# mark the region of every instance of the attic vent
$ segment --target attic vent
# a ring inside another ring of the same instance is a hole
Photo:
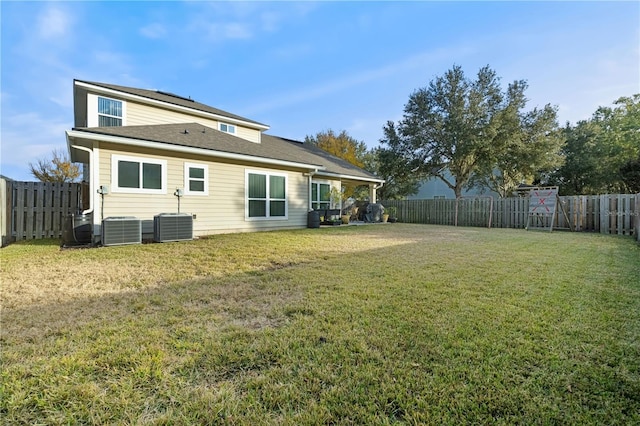
[[[108,217],[103,220],[102,225],[102,244],[105,246],[131,244],[140,244],[142,241],[142,237],[141,220],[134,217]]]
[[[156,91],[159,95],[160,94],[176,98],[187,101],[194,102],[196,102],[194,100],[189,97],[185,97],[172,93],[158,90]]]
[[[159,242],[180,241],[193,239],[193,218],[190,214],[180,213],[161,213],[161,214],[154,216],[154,241]]]

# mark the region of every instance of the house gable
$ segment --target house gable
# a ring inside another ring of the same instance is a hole
[[[254,143],[261,143],[261,133],[268,129],[267,125],[197,102],[191,99],[166,92],[134,88],[108,84],[74,80],[74,127],[101,127],[105,125],[125,126],[130,125],[146,125],[180,123],[197,122],[203,125],[227,132]],[[119,104],[120,108],[115,118],[106,113],[104,105]],[[103,124],[104,120],[117,120],[119,117],[119,122],[112,124]]]

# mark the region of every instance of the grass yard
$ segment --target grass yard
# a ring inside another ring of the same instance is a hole
[[[630,238],[588,234],[396,224],[217,236],[188,242],[60,251],[57,241],[19,243],[0,250],[2,297],[0,418],[4,424],[283,424],[640,424],[640,246]]]

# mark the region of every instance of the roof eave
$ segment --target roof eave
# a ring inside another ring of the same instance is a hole
[[[345,174],[329,172],[327,171],[322,171],[317,173],[318,176],[323,176],[332,178],[336,178],[344,180],[357,181],[361,181],[373,183],[384,183],[386,180],[372,177],[365,177]]]
[[[200,148],[174,144],[119,136],[107,135],[77,130],[66,130],[68,147],[72,146],[73,139],[82,139],[90,141],[107,142],[116,144],[163,150],[184,153],[201,155],[218,158],[242,161],[310,170],[325,170],[324,166],[256,156],[226,152],[217,150]]]

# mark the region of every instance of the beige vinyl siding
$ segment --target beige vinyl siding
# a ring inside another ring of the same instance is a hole
[[[191,114],[154,107],[130,101],[126,101],[127,105],[127,115],[126,119],[127,125],[142,125],[165,124],[195,122],[211,128],[218,129],[219,121],[201,116],[196,114],[192,115]],[[241,126],[235,123],[230,123],[236,125],[236,136],[252,142],[259,143],[261,134],[259,130]]]
[[[248,128],[236,125],[236,131],[235,136],[239,137],[243,139],[251,141],[251,142],[260,143],[260,139],[261,133],[253,129]]]
[[[99,152],[100,180],[96,185],[113,185],[111,177],[111,160],[113,155],[167,160],[167,194],[130,194],[111,192],[104,197],[104,217],[115,216],[134,216],[143,220],[152,220],[154,216],[160,213],[178,212],[178,198],[173,195],[177,188],[184,188],[184,162],[208,164],[209,195],[184,195],[180,201],[180,212],[195,214],[194,227],[194,235],[198,236],[229,232],[242,232],[306,227],[307,217],[308,178],[303,175],[303,171],[290,171],[260,167],[254,164],[219,162],[209,157],[199,156],[171,157],[160,151],[137,148],[135,152],[122,152],[117,145],[101,143]],[[258,220],[245,220],[245,173],[247,169],[257,171],[285,173],[287,178],[288,219]],[[101,201],[100,196],[95,194],[95,221],[100,221]]]

